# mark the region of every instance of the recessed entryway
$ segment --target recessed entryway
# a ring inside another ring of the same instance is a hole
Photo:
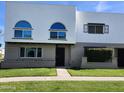
[[[56,66],[64,66],[65,64],[65,48],[60,47],[56,47]]]
[[[118,67],[124,67],[124,49],[118,49]]]

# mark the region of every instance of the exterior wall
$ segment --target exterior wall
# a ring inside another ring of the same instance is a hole
[[[3,63],[2,61],[2,68],[11,68],[28,67],[55,67],[55,62],[56,64],[55,58],[56,54],[56,47],[64,47],[65,49],[65,67],[69,67],[86,68],[118,68],[117,63],[117,52],[116,48],[123,48],[124,46],[124,45],[119,45],[119,46],[112,44],[90,44],[78,42],[77,44],[73,45],[57,45],[57,46],[54,44],[32,44],[24,43],[20,44],[16,43],[6,43],[5,59]],[[84,47],[87,47],[85,46],[104,47],[114,48],[114,52],[112,62],[87,62],[87,60],[84,56]],[[24,58],[20,58],[19,55],[19,48],[22,47],[41,47],[43,50],[43,57],[41,58]]]
[[[71,48],[71,56],[70,65],[71,63],[70,67],[85,68],[118,68],[117,63],[117,52],[116,54],[117,50],[115,48],[119,48],[120,46],[120,48],[124,47],[124,45],[118,45],[118,46],[115,44],[106,44],[92,43],[85,43],[79,42],[75,45],[72,45]],[[85,58],[84,55],[84,47],[87,47],[85,46],[91,47],[89,46],[94,47],[92,46],[97,47],[103,47],[114,48],[113,58],[112,57],[112,62],[87,62],[86,56]]]
[[[5,50],[5,59],[3,63],[2,61],[1,67],[4,68],[14,68],[18,67],[16,68],[23,67],[55,67],[55,45],[49,44],[27,44],[21,43],[23,44],[19,43],[21,44],[13,43],[6,43]],[[38,47],[42,48],[43,53],[42,54],[42,58],[20,58],[19,53],[20,55],[20,47]]]
[[[50,5],[35,4],[37,3],[33,4],[21,2],[6,2],[6,9],[5,32],[5,42],[22,42],[39,43],[55,43],[62,44],[60,43],[68,44],[72,44],[76,43],[75,26],[76,21],[75,8],[74,6]],[[33,30],[32,31],[32,39],[15,39],[14,36],[14,29],[13,29],[16,23],[21,20],[25,20],[29,22],[32,26]],[[56,23],[54,22],[60,22],[64,24],[67,30],[66,33],[66,40],[50,40],[50,32],[49,30],[52,24]]]
[[[79,43],[76,43],[76,45],[72,45],[71,48],[71,54],[70,67],[80,67],[82,60],[84,49],[83,48],[83,44]]]
[[[124,14],[108,13],[103,13],[87,12],[76,12],[76,23],[77,29],[76,34],[77,32],[76,36],[77,34],[76,38],[76,42],[89,43],[102,43],[111,44],[109,43],[114,44],[124,44],[124,35],[123,37],[124,31],[123,32],[124,26]],[[84,33],[83,30],[84,30],[83,25],[88,23],[106,23],[104,24],[109,25],[109,33],[107,34],[108,33],[102,34],[92,34]]]
[[[26,43],[6,43],[5,46],[5,59],[3,63],[2,61],[1,67],[4,68],[15,68],[30,67],[55,67],[56,62],[55,57],[56,59],[56,45],[54,44],[34,44],[28,43],[30,44]],[[40,58],[20,58],[20,47],[29,47],[42,48],[42,57]],[[69,64],[70,58],[70,45],[57,45],[57,47],[64,47],[65,49],[65,67],[69,67],[71,65]]]
[[[82,61],[81,68],[118,68],[117,63],[117,58],[115,57],[113,57],[111,62],[87,62],[87,58],[86,57],[82,57]]]

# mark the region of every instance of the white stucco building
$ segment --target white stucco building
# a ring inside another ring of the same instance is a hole
[[[124,26],[124,14],[108,13],[85,12],[81,11],[77,11],[74,6],[54,5],[31,4],[19,2],[6,2],[6,6],[5,39],[5,59],[3,63],[2,61],[1,67],[5,68],[24,67],[51,67],[62,66],[67,67],[90,68],[116,68],[124,66],[123,58],[124,52],[124,36],[123,38],[124,32],[123,30]],[[88,50],[90,55],[85,55]],[[102,59],[97,59],[100,58]]]

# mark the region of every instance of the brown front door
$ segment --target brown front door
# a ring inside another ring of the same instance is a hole
[[[56,48],[56,66],[64,66],[65,62],[65,48],[57,47]]]

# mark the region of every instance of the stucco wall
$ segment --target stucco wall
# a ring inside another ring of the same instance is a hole
[[[28,44],[21,43],[23,44],[19,43],[21,44],[13,43],[6,43],[5,50],[5,58],[4,63],[3,61],[1,65],[3,69],[4,68],[12,68],[16,67],[14,68],[19,67],[55,67],[55,50],[56,46],[52,44],[30,44],[26,43]],[[20,58],[20,47],[35,47],[42,48],[42,57],[40,58]]]
[[[76,67],[81,68],[79,67],[86,68],[117,68],[118,67],[117,64],[117,51],[115,48],[113,52],[113,57],[112,62],[105,62],[107,63],[99,62],[94,62],[90,63],[92,62],[87,62],[86,58],[84,56],[84,47],[88,47],[86,46],[91,47],[101,47],[116,48],[123,48],[124,46],[124,45],[109,44],[105,43],[106,44],[94,43],[85,43],[80,42],[76,43],[76,45],[72,45],[71,48],[71,53],[70,51],[71,55],[70,65],[71,63],[70,67]]]
[[[109,62],[87,62],[87,58],[86,57],[82,57],[81,69],[82,68],[118,68],[117,63],[117,57],[113,57],[111,62],[107,61]]]
[[[123,34],[124,36],[124,30],[123,32],[124,26],[124,14],[112,13],[104,13],[88,12],[76,12],[76,25],[77,27],[76,42],[89,43],[109,43],[107,44],[111,43],[120,44],[124,44],[124,38]],[[84,31],[83,25],[88,23],[106,23],[104,24],[109,25],[109,33],[107,34],[90,34],[82,32]]]
[[[6,6],[5,29],[5,42],[26,42],[43,43],[64,43],[71,44],[76,42],[75,28],[76,18],[75,12],[75,7],[73,6],[55,5],[45,5],[36,3],[34,4],[27,3],[21,2],[6,2]],[[14,37],[14,29],[13,29],[16,23],[21,20],[25,20],[29,22],[32,26],[33,30],[32,31],[32,40],[18,39],[13,39]],[[50,40],[50,32],[49,30],[52,24],[56,22],[60,22],[64,24],[67,30],[66,33],[66,40]]]

